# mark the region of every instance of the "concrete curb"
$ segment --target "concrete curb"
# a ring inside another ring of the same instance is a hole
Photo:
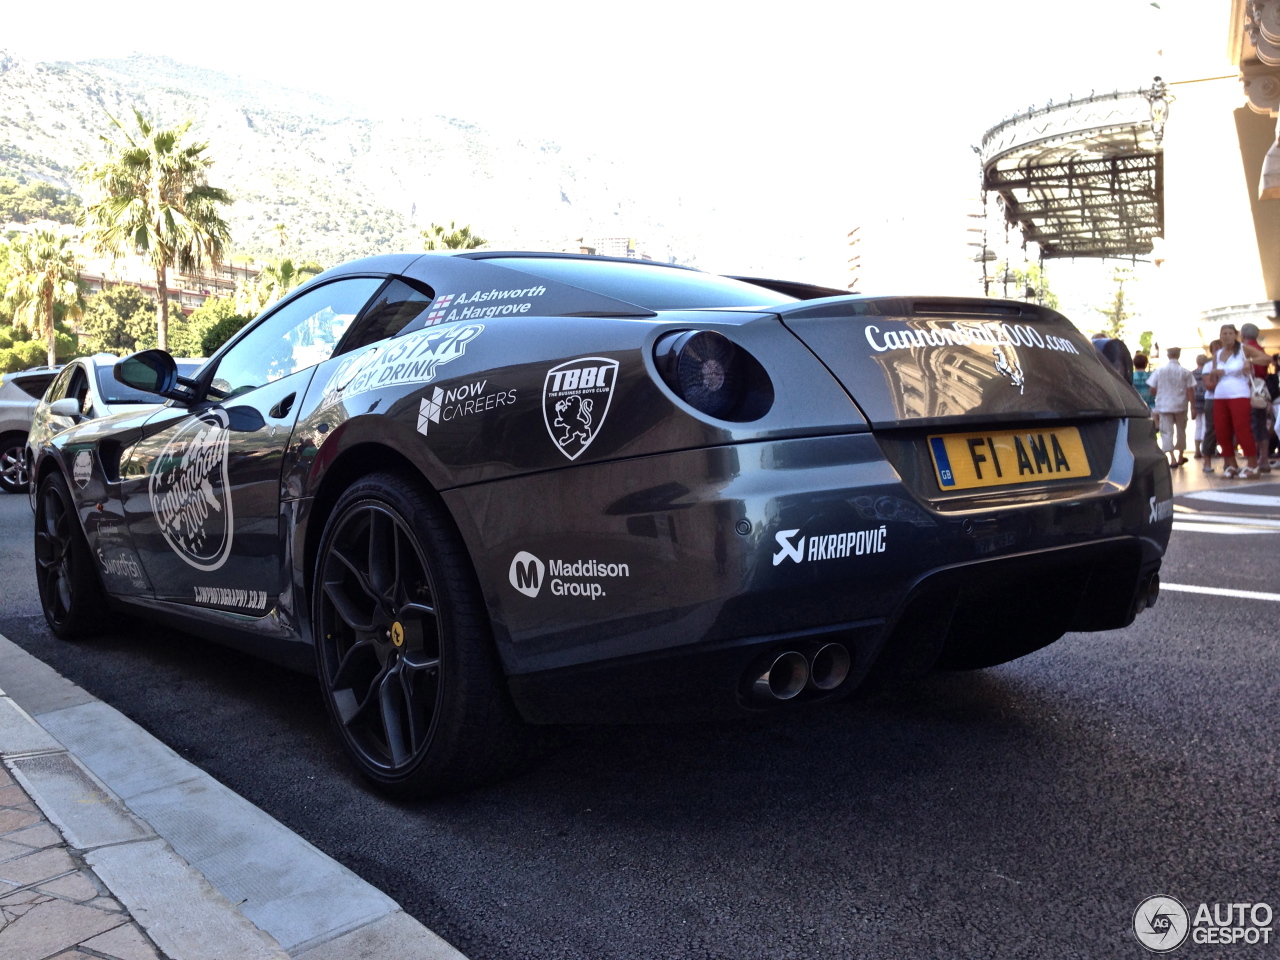
[[[0,756],[32,798],[164,952],[177,960],[357,960],[394,955],[399,960],[466,960],[460,952],[402,911],[397,903],[157,740],[122,714],[99,701],[0,635],[0,687],[0,743]]]

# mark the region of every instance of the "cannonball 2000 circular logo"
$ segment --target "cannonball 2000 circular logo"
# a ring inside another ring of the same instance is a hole
[[[203,571],[217,570],[225,563],[230,552],[234,530],[228,470],[229,422],[225,410],[213,409],[202,413],[183,424],[169,441],[153,465],[149,489],[151,507],[160,530],[170,548],[189,565]]]

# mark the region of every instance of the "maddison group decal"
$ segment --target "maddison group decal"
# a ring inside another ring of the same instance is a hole
[[[572,461],[579,457],[596,437],[607,415],[616,383],[618,361],[597,357],[584,357],[562,363],[548,371],[544,384],[543,404],[544,420],[550,435],[561,453]]]
[[[539,285],[521,289],[492,289],[485,291],[475,291],[458,294],[443,294],[435,298],[430,305],[426,320],[427,326],[469,319],[483,319],[528,313],[533,307],[533,298],[543,296],[546,292],[545,286]]]
[[[265,611],[268,603],[268,597],[265,591],[205,586],[194,586],[194,602],[198,604],[258,611]]]
[[[784,530],[775,534],[776,541],[781,549],[773,555],[772,562],[776,567],[788,559],[797,563],[836,559],[886,552],[887,546],[887,528],[882,526],[877,529],[853,531],[842,533],[794,538],[800,533],[800,529]]]
[[[531,598],[536,598],[549,577],[549,593],[555,596],[584,598],[594,600],[607,595],[602,580],[630,577],[629,565],[592,559],[565,560],[553,559],[546,564],[531,553],[520,551],[513,559],[509,569],[509,582],[519,592]]]
[[[372,347],[353,356],[339,366],[326,385],[321,407],[374,389],[413,383],[427,383],[435,378],[439,366],[464,355],[467,345],[484,331],[482,324],[469,324],[445,329],[427,328],[394,339],[385,345]]]
[[[431,423],[447,422],[476,413],[516,403],[516,389],[504,390],[493,389],[486,392],[487,380],[444,389],[438,386],[434,388],[431,397],[421,398],[417,426],[417,431],[426,436]]]
[[[905,328],[885,331],[875,324],[868,324],[864,331],[867,341],[877,353],[898,349],[910,349],[951,345],[968,346],[975,345],[995,348],[999,346],[1024,347],[1079,354],[1077,347],[1068,340],[1051,335],[1044,335],[1029,325],[979,321],[955,321],[924,329]]]
[[[150,505],[164,539],[183,561],[197,569],[207,571],[217,570],[226,562],[231,549],[234,529],[228,472],[229,432],[227,413],[219,408],[214,408],[188,420],[179,428],[153,463],[149,487]]]

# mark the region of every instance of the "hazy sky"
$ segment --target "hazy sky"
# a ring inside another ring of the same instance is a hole
[[[371,0],[341,8],[272,3],[191,5],[133,0],[126,15],[103,15],[100,2],[59,3],[56,25],[39,3],[9,4],[0,45],[28,59],[79,59],[151,53],[405,111],[443,113],[625,158],[652,183],[714,202],[727,242],[719,257],[728,260],[766,234],[812,250],[810,276],[821,280],[840,268],[844,230],[855,223],[900,218],[919,239],[901,258],[937,261],[933,238],[953,244],[965,197],[978,194],[979,168],[970,148],[988,127],[1032,105],[1105,90],[1144,87],[1157,72],[1172,80],[1230,73],[1225,54],[1229,0],[1071,0],[919,0],[913,3],[677,3],[521,2],[387,4]],[[930,274],[930,285],[948,285],[973,266],[957,262]],[[732,269],[733,263],[701,262],[712,269]]]

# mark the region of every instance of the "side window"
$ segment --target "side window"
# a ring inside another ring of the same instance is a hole
[[[62,370],[56,377],[53,382],[49,387],[44,397],[45,401],[51,403],[57,400],[62,399],[66,396],[67,385],[71,377],[74,368],[69,366]]]
[[[85,407],[86,399],[89,393],[89,382],[84,368],[80,364],[76,364],[72,366],[72,374],[67,389],[66,396],[75,399],[82,412],[87,414]]]
[[[372,278],[353,278],[329,283],[308,292],[280,308],[254,327],[220,358],[212,385],[229,396],[236,396],[322,362],[329,358],[355,318],[383,281]]]
[[[434,299],[432,294],[422,292],[396,278],[387,284],[367,310],[342,344],[342,352],[345,353],[400,333],[420,316]]]
[[[41,399],[50,383],[54,380],[54,375],[25,376],[17,382],[18,387],[36,400]]]

